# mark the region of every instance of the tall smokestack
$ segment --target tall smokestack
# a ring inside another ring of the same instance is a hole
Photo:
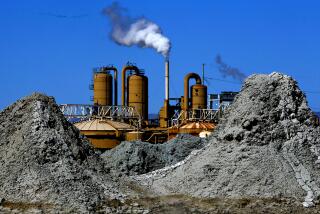
[[[165,100],[169,100],[169,60],[170,59],[166,58],[165,63]]]

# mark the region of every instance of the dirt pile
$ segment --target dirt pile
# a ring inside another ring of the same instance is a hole
[[[79,131],[66,120],[52,98],[39,94],[34,94],[17,102],[4,110],[0,114],[0,163],[1,167],[0,174],[0,198],[4,198],[7,201],[44,204],[55,207],[62,207],[63,211],[69,212],[73,211],[80,212],[85,212],[89,210],[94,210],[107,198],[119,198],[123,197],[117,187],[119,186],[112,178],[108,171],[104,166],[101,159],[79,135]]]
[[[105,152],[101,157],[105,160],[107,165],[112,169],[123,174],[128,175],[133,175],[142,174],[158,169],[174,164],[182,160],[189,155],[191,151],[204,147],[206,140],[193,136],[186,134],[182,134],[171,140],[165,143],[161,144],[152,144],[145,142],[138,141],[130,142],[122,142],[120,145],[113,149]]]
[[[148,174],[135,177],[140,183],[147,186],[159,194],[165,194],[180,193],[203,197],[263,197],[290,198],[301,201],[305,207],[310,207],[317,203],[320,195],[320,172],[319,168],[320,136],[319,128],[313,126],[313,115],[307,104],[305,96],[291,77],[277,73],[273,73],[269,75],[253,75],[247,79],[238,96],[226,112],[220,124],[206,147],[200,150],[192,152],[186,159],[174,165]]]

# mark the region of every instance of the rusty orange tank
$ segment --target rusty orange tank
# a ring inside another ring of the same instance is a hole
[[[148,79],[145,75],[133,74],[135,75],[130,75],[128,78],[128,85],[127,89],[128,99],[128,106],[130,106],[135,107],[136,111],[143,117],[143,120],[148,120]]]
[[[93,119],[91,120],[84,121],[77,123],[73,124],[80,130],[80,133],[87,137],[93,146],[94,148],[105,149],[109,149],[113,148],[118,145],[121,141],[125,140],[126,134],[128,132],[134,131],[134,127],[128,124],[120,122],[108,120],[100,119]]]
[[[105,72],[98,72],[94,74],[94,104],[101,105],[112,105],[112,86],[113,88],[112,79],[113,81],[112,75],[109,74]]]
[[[192,86],[191,87],[191,108],[194,109],[206,109],[207,107],[207,86],[200,84],[196,84]]]

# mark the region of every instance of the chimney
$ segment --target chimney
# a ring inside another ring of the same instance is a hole
[[[169,60],[168,57],[165,61],[165,100],[169,100]]]

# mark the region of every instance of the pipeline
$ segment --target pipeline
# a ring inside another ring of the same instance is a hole
[[[187,111],[189,108],[189,81],[190,79],[194,79],[196,80],[196,84],[202,84],[202,83],[201,79],[199,75],[195,73],[190,73],[186,75],[184,79],[184,101],[183,110]]]
[[[105,67],[104,66],[103,71],[114,71],[114,105],[117,106],[118,96],[118,85],[117,87],[118,80],[117,75],[118,77],[118,71],[115,67],[111,66],[109,67]]]
[[[126,100],[126,80],[125,82],[126,78],[125,79],[126,75],[126,72],[130,70],[133,70],[138,73],[139,71],[139,69],[135,66],[130,65],[128,66],[123,67],[122,72],[122,97],[121,95],[122,101],[122,106],[123,106],[127,105]]]

